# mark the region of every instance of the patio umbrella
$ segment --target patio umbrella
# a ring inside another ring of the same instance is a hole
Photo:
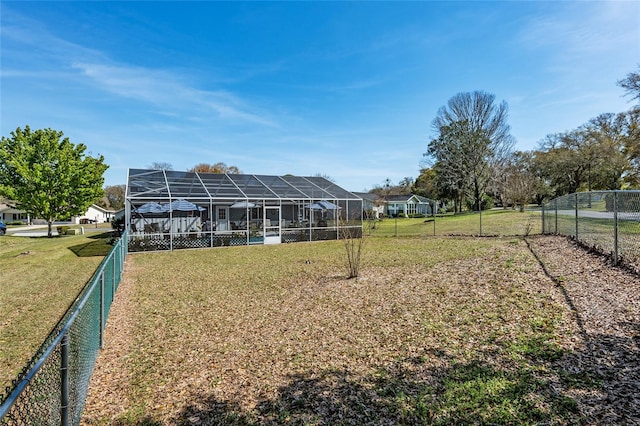
[[[251,202],[245,201],[239,201],[241,202],[237,202],[231,205],[230,208],[253,208],[257,206],[256,204]]]
[[[318,210],[336,210],[342,208],[328,201],[323,200],[312,204],[308,206],[308,208]]]
[[[154,202],[148,202],[136,208],[134,207],[135,211],[140,214],[149,214],[147,213],[158,214],[163,213],[165,212],[164,208],[161,204]]]
[[[322,200],[321,201],[308,205],[308,208],[314,210],[320,210],[321,212],[321,217],[324,221],[325,215],[325,211],[330,210],[337,210],[342,208],[328,201]]]
[[[183,199],[179,199],[167,204],[162,205],[165,212],[180,211],[204,211],[205,209],[195,204]]]

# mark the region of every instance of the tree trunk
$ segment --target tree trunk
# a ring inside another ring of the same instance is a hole
[[[50,218],[47,223],[48,223],[48,238],[51,238],[53,236],[52,233],[52,221]]]

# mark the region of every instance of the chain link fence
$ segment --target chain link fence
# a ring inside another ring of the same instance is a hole
[[[508,208],[500,208],[488,210],[481,212],[467,212],[455,214],[441,214],[428,216],[404,218],[364,219],[363,224],[364,235],[383,237],[449,236],[490,237],[511,237],[533,235],[542,233],[541,218],[541,209],[537,206],[528,207],[523,210]]]
[[[52,331],[31,360],[2,396],[0,407],[0,425],[79,425],[90,379],[98,352],[103,344],[103,335],[110,306],[113,301],[122,273],[127,252],[127,236],[123,235],[102,262],[92,278],[80,293],[78,297]]]
[[[635,270],[640,272],[640,191],[597,191],[571,194],[556,198],[543,206],[543,233],[548,234],[558,234],[572,237],[577,241],[601,253],[611,256],[614,264],[623,264]]]

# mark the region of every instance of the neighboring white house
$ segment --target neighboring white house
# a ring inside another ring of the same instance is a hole
[[[17,209],[9,204],[5,203],[0,203],[0,220],[3,220],[5,222],[10,222],[21,221],[27,223],[29,220],[27,213],[21,210]]]
[[[424,197],[413,194],[403,195],[390,195],[384,198],[372,193],[356,192],[352,192],[363,200],[363,208],[364,212],[372,212],[375,218],[379,218],[385,215],[389,217],[395,217],[399,215],[407,216],[416,215],[423,215],[428,216],[438,212],[438,202]]]
[[[92,204],[83,215],[71,218],[70,221],[75,224],[86,223],[99,223],[108,222],[116,215],[116,211],[103,208],[94,204]],[[25,224],[36,218],[30,218],[28,214],[24,211],[11,206],[11,204],[5,203],[0,203],[0,219],[6,222],[22,221]]]
[[[103,208],[94,204],[92,204],[83,215],[71,218],[71,222],[75,224],[88,223],[99,223],[110,222],[117,212],[113,210]]]
[[[390,217],[397,217],[398,215],[409,216],[418,214],[427,215],[437,214],[437,202],[427,198],[413,194],[407,195],[391,195],[386,198],[386,214]]]

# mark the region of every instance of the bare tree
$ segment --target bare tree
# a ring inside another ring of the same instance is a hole
[[[495,95],[480,91],[469,93],[459,93],[450,99],[447,104],[439,109],[432,125],[438,136],[430,142],[426,156],[432,158],[440,180],[440,186],[457,196],[468,193],[472,196],[477,209],[479,210],[481,201],[490,180],[490,169],[504,162],[508,156],[515,142],[507,122],[508,114],[508,107],[505,101],[499,104],[495,104]]]
[[[170,163],[166,162],[152,162],[150,166],[146,166],[150,169],[157,170],[172,171],[173,167]]]
[[[632,72],[627,75],[623,80],[618,81],[618,85],[625,89],[627,95],[631,95],[632,100],[636,99],[640,101],[640,66],[638,72]]]
[[[501,195],[506,203],[519,206],[519,210],[523,212],[526,205],[535,197],[539,184],[539,178],[535,175],[531,169],[532,165],[532,153],[526,152],[516,152],[511,157],[503,169],[502,184],[500,191]]]
[[[219,162],[214,164],[202,163],[198,164],[192,168],[187,171],[191,172],[208,173],[225,174],[223,173],[232,174],[241,174],[241,172],[237,166],[228,166],[223,162]]]
[[[323,178],[333,183],[335,183],[335,179],[330,176],[326,174],[321,173],[317,173],[312,176],[317,177]]]
[[[350,227],[347,221],[341,221],[340,232],[340,237],[343,241],[346,253],[346,265],[348,273],[348,279],[357,278],[359,275],[361,260],[365,239],[361,227]]]

